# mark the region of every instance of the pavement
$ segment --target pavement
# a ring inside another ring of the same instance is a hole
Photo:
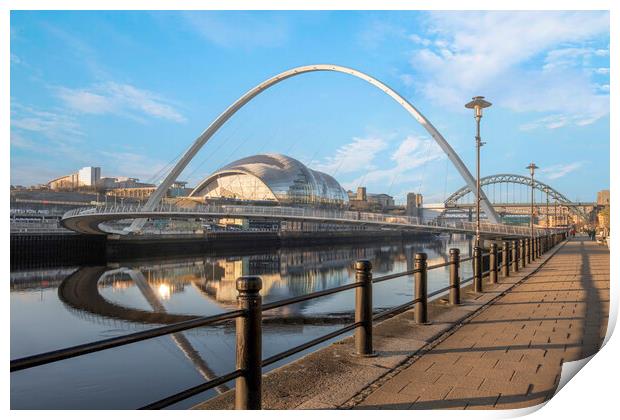
[[[413,310],[408,310],[373,326],[374,345],[377,358],[354,357],[354,338],[348,337],[302,357],[263,375],[262,407],[267,409],[492,409],[525,407],[539,404],[552,397],[557,386],[563,362],[581,359],[598,351],[605,335],[609,305],[609,252],[607,248],[584,238],[577,238],[560,245],[508,277],[501,277],[496,285],[485,284],[483,293],[474,293],[469,286],[462,289],[462,305],[449,305],[444,298],[429,303],[430,326],[415,324]],[[198,405],[193,409],[232,409],[234,405],[234,389]]]
[[[542,403],[553,396],[560,378],[562,363],[581,359],[597,353],[605,336],[609,306],[609,273],[610,265],[608,249],[584,238],[575,238],[564,245],[540,270],[465,323],[460,328],[413,363],[389,379],[375,383],[356,405],[356,409],[504,409],[528,407]]]

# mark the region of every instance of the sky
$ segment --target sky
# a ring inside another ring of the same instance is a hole
[[[573,200],[595,201],[597,191],[609,188],[610,169],[609,94],[609,13],[596,11],[547,12],[317,11],[274,12],[168,11],[12,11],[10,20],[11,52],[11,184],[28,185],[43,183],[86,166],[101,166],[103,176],[129,176],[157,184],[180,156],[219,114],[252,87],[283,71],[301,65],[328,63],[355,68],[384,82],[411,102],[442,134],[474,174],[475,168],[475,123],[472,111],[463,107],[473,96],[482,95],[494,105],[483,112],[482,129],[481,176],[503,173],[529,174],[525,167],[533,160],[540,168],[536,176]],[[335,177],[347,190],[366,185],[368,192],[391,194],[401,204],[409,192],[422,192],[426,202],[441,202],[465,182],[423,127],[387,95],[364,81],[344,74],[321,72],[293,77],[263,92],[231,118],[205,146],[179,178],[194,185],[227,162],[258,153],[282,153]]]

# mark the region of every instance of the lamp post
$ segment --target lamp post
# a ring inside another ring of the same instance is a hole
[[[557,222],[558,218],[557,220],[557,197],[558,196],[554,197],[554,229],[557,228],[558,223]]]
[[[546,196],[546,233],[548,236],[549,232],[549,226],[550,228],[549,219],[549,189],[547,188],[545,188]]]
[[[482,109],[489,107],[493,104],[485,100],[483,96],[476,96],[472,98],[473,99],[464,106],[469,109],[474,109],[474,115],[476,122],[476,177],[477,175],[476,184],[476,231],[475,246],[480,247],[480,148],[485,143],[481,142],[480,131],[480,121],[482,117]]]
[[[533,222],[534,212],[534,177],[535,169],[539,168],[532,162],[525,168],[530,170],[531,180],[531,203],[530,226],[530,235],[532,241],[534,237],[534,226]]]

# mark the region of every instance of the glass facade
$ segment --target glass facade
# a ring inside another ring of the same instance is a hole
[[[253,201],[273,201],[283,205],[309,205],[319,207],[346,207],[348,203],[348,196],[346,192],[334,178],[324,173],[310,169],[297,160],[287,156],[276,154],[267,154],[247,157],[228,164],[200,182],[190,195],[194,197],[217,198],[226,198]]]

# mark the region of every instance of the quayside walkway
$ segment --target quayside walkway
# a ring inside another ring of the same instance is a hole
[[[428,309],[429,324],[417,324],[413,308],[373,326],[374,357],[355,357],[355,339],[349,337],[265,374],[262,383],[262,409],[509,409],[536,405],[552,398],[559,380],[562,363],[587,357],[598,351],[605,335],[609,305],[609,250],[585,238],[578,237],[563,243],[508,276],[500,276],[496,285],[486,282],[480,294],[466,287],[462,291],[460,305],[450,305],[444,298],[430,302]],[[234,407],[235,391],[230,391],[194,407],[198,409],[230,409]]]
[[[468,321],[455,332],[412,363],[403,367],[394,375],[377,382],[362,392],[355,408],[374,409],[503,409],[533,406],[553,397],[560,376],[562,363],[587,357],[597,352],[605,335],[609,306],[609,249],[583,238],[575,238],[566,244],[536,273]]]

